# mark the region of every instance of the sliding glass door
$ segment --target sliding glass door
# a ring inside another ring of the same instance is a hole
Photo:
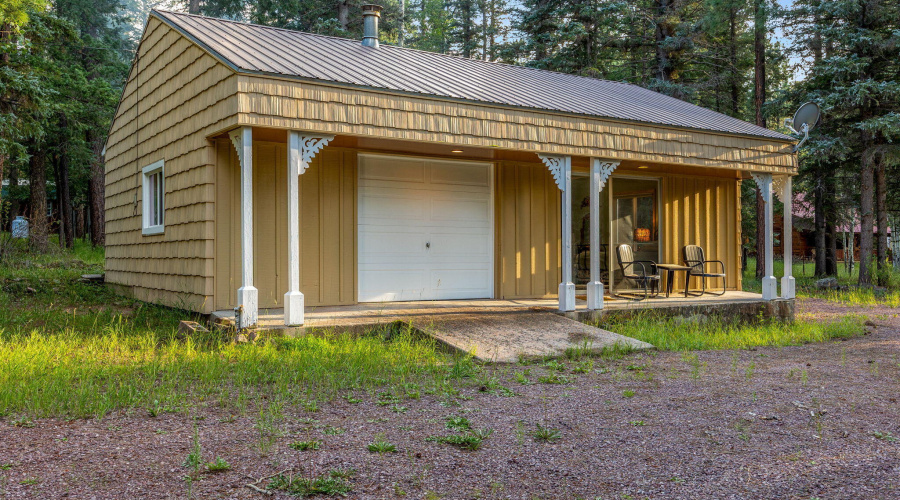
[[[635,283],[623,277],[623,267],[618,260],[616,248],[622,244],[631,246],[635,260],[659,262],[661,249],[659,230],[659,179],[621,177],[615,176],[611,183],[611,195],[613,208],[612,221],[612,236],[613,246],[610,250],[610,265],[613,270],[613,292],[631,291],[635,287]],[[648,265],[647,272],[651,272]],[[629,275],[633,272],[629,269]]]

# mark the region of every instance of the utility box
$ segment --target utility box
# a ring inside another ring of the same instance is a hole
[[[12,222],[12,237],[14,238],[27,239],[29,236],[29,221],[22,216],[17,216]]]

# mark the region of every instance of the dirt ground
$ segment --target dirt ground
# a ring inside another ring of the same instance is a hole
[[[117,415],[98,420],[38,420],[33,427],[15,427],[8,419],[0,423],[0,498],[89,498],[93,499],[184,498],[291,498],[283,492],[268,496],[248,488],[246,484],[281,471],[308,478],[336,469],[354,469],[348,498],[384,498],[641,499],[646,498],[851,499],[900,498],[900,310],[840,307],[822,300],[806,300],[800,312],[826,319],[850,313],[866,314],[874,325],[867,335],[844,341],[781,348],[687,353],[639,353],[614,361],[597,360],[588,374],[564,373],[572,383],[522,385],[513,376],[527,369],[532,382],[553,371],[539,366],[487,366],[516,396],[502,396],[474,383],[462,390],[457,406],[437,394],[398,402],[407,409],[401,414],[363,394],[356,405],[343,399],[321,404],[318,413],[289,407],[277,425],[284,433],[270,442],[261,436],[256,414],[232,418],[211,406],[193,414],[200,419],[177,413]],[[451,433],[444,425],[448,416],[466,416],[475,428],[495,430],[478,451],[468,451],[425,439]],[[228,472],[203,474],[189,488],[183,463],[191,448],[196,424],[205,462],[219,455],[232,466]],[[365,448],[380,434],[398,448],[396,453],[373,454]],[[558,441],[537,442],[532,434],[537,424],[560,431]],[[288,444],[307,439],[321,440],[320,450],[297,451]],[[346,430],[343,434],[324,434],[325,425]]]

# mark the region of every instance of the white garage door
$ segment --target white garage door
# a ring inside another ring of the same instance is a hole
[[[358,301],[363,302],[491,298],[493,294],[493,214],[491,164],[362,154],[359,162],[358,247]]]

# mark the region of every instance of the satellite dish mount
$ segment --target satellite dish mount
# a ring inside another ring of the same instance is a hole
[[[785,126],[796,134],[803,134],[803,138],[794,148],[794,152],[798,151],[803,144],[808,140],[809,134],[818,124],[821,115],[819,106],[813,102],[807,102],[800,107],[795,114],[792,119],[785,119]]]

